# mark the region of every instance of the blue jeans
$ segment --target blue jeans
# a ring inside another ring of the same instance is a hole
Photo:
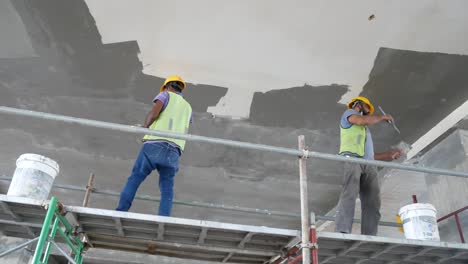
[[[131,175],[128,179],[126,184],[121,192],[119,204],[116,210],[121,211],[128,211],[130,208],[134,199],[136,192],[140,185],[153,170],[157,170],[159,173],[159,185],[161,196],[159,208],[159,215],[164,216],[170,216],[174,193],[173,194],[174,178],[178,171],[178,166],[180,155],[179,149],[165,142],[158,142],[156,143],[145,143],[142,147],[133,167]]]

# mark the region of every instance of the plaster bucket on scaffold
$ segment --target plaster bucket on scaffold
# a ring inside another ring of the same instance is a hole
[[[430,204],[422,203],[415,203],[402,207],[399,211],[399,215],[402,221],[405,237],[408,239],[438,241],[440,240],[437,222],[436,214],[436,210],[434,206]]]
[[[59,167],[58,163],[51,159],[37,154],[29,154],[23,154],[16,160],[16,169],[8,191],[7,195],[23,197],[34,199],[43,200],[48,199],[54,181],[59,171]]]

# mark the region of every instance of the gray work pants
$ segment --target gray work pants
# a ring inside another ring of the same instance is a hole
[[[380,206],[381,206],[379,182],[376,168],[372,166],[349,163],[345,162],[344,165],[344,172],[343,187],[338,204],[336,220],[336,232],[351,233],[355,209],[356,199],[358,194],[360,195],[361,205],[361,234],[366,235],[377,235],[378,227],[378,223],[381,217],[380,212]]]

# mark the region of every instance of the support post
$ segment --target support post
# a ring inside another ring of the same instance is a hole
[[[48,208],[39,238],[34,254],[31,264],[36,264],[41,263],[41,258],[43,251],[45,245],[47,241],[51,225],[53,219],[56,211],[57,210],[58,202],[57,198],[53,197],[52,198],[49,203]]]
[[[454,214],[454,215],[457,226],[461,242],[464,243],[465,243],[465,240],[463,232],[462,225],[461,225],[458,213]]]
[[[91,193],[94,191],[94,180],[95,176],[94,173],[91,173],[86,187],[86,191],[84,196],[83,205],[81,206],[86,207],[88,207],[88,205]]]
[[[300,191],[301,213],[301,223],[302,245],[302,264],[310,264],[310,231],[309,220],[308,197],[307,178],[306,157],[300,155],[299,160],[300,186]],[[305,150],[305,140],[304,135],[299,135],[298,140],[299,150],[301,151]]]
[[[316,226],[316,219],[315,214],[313,211],[310,215],[310,220],[311,224],[310,229],[311,251],[312,260],[312,264],[319,264],[318,255],[318,240]]]

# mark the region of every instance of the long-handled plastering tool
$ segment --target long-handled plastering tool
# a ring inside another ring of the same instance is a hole
[[[394,120],[393,122],[389,120],[388,122],[387,120],[388,123],[392,125],[395,130],[400,134],[401,134],[401,133],[397,126],[396,127]],[[383,115],[387,115],[386,114],[382,108],[381,106],[378,106],[379,109]]]

